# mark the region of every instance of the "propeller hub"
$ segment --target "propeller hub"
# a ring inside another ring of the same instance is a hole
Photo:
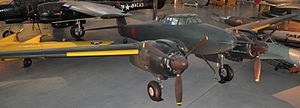
[[[176,57],[172,57],[172,59],[170,63],[170,65],[173,69],[178,70],[183,70],[187,69],[188,65],[188,62],[186,58],[182,56],[174,56]]]
[[[266,43],[258,41],[256,41],[254,45],[252,47],[252,51],[254,52],[258,52],[262,53],[268,51],[268,45]]]

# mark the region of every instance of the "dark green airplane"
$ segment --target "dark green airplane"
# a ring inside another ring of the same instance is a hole
[[[183,55],[189,55],[193,51],[197,57],[204,59],[214,72],[214,68],[207,62],[210,61],[218,63],[219,73],[221,80],[218,82],[223,83],[233,80],[232,79],[234,75],[233,69],[229,65],[224,63],[224,59],[225,57],[231,60],[240,61],[246,58],[251,59],[255,59],[256,61],[254,65],[255,80],[259,82],[259,77],[261,68],[260,55],[268,50],[268,46],[265,42],[254,40],[248,37],[256,37],[255,31],[268,27],[274,24],[296,16],[297,15],[289,15],[268,19],[247,24],[235,27],[224,29],[208,24],[202,22],[196,14],[177,14],[173,15],[167,15],[160,18],[156,22],[137,24],[127,24],[125,18],[117,18],[117,22],[118,26],[87,29],[85,31],[105,29],[118,28],[119,33],[126,38],[130,38],[138,41],[153,40],[160,40],[156,42],[159,43],[164,44],[159,46],[154,44],[152,49],[158,50],[150,52],[156,52],[155,56],[149,53],[148,50],[141,50],[139,55],[136,55],[131,58],[131,63],[144,70],[151,72],[159,81],[168,79],[176,76],[175,92],[176,96],[177,104],[180,105],[182,101],[181,78],[180,76],[183,71],[178,72],[178,66],[171,65],[170,61],[175,61],[182,65],[187,63],[179,60],[173,60],[180,55],[187,57]],[[152,100],[157,101],[161,101],[161,84],[155,81],[151,81],[148,86],[148,93]],[[177,69],[173,69],[172,67],[177,67]],[[176,57],[172,59],[168,59],[168,58]],[[184,70],[185,68],[179,69],[180,70]]]

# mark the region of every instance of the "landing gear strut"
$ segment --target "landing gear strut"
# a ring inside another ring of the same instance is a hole
[[[85,33],[83,25],[82,26],[81,21],[77,21],[77,23],[73,26],[71,27],[70,32],[71,36],[77,40],[81,40],[81,39],[84,35]]]
[[[30,58],[27,58],[23,59],[23,64],[24,68],[30,67],[32,64],[32,60]]]
[[[13,30],[12,32],[11,30],[11,26],[10,24],[7,30],[3,32],[2,37],[4,38],[12,34],[14,34]]]
[[[234,75],[233,69],[227,64],[224,64],[224,55],[220,55],[221,57],[220,65],[221,63],[221,65],[219,69],[219,75],[221,79],[220,79],[219,83],[223,83],[221,84],[231,81],[233,79]]]
[[[148,83],[147,90],[148,94],[150,98],[154,101],[158,101],[157,102],[164,100],[161,98],[162,94],[162,88],[160,84],[158,83],[160,82],[155,81],[151,81]]]

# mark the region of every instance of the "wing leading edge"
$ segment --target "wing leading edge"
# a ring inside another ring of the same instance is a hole
[[[232,32],[236,30],[248,30],[257,31],[263,29],[272,25],[273,24],[274,24],[284,21],[284,20],[292,18],[297,16],[297,14],[290,14],[288,15],[277,17],[272,18],[258,21],[242,25],[238,26],[225,29],[227,31]]]

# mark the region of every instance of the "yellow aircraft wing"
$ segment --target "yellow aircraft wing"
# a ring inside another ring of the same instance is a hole
[[[138,54],[140,49],[142,45],[142,43],[123,44],[114,44],[113,45],[114,41],[92,41],[70,42],[40,42],[41,35],[35,37],[27,41],[23,42],[17,42],[11,39],[7,39],[15,36],[12,35],[7,37],[0,40],[0,42],[4,40],[7,40],[13,43],[8,44],[4,44],[0,43],[0,59],[15,58],[25,58],[46,57],[64,57],[85,56],[98,56],[119,55],[127,55]]]

